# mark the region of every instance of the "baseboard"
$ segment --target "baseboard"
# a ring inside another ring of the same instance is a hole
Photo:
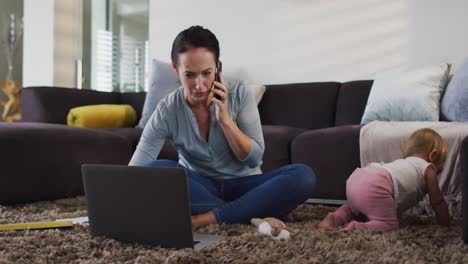
[[[347,202],[346,201],[346,200],[328,199],[319,199],[311,198],[307,200],[306,203],[313,204],[317,204],[334,205],[342,205]]]

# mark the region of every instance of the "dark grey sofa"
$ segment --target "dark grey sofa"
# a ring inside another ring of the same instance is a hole
[[[2,169],[2,182],[6,179],[7,185],[0,185],[0,204],[10,204],[74,196],[83,194],[80,165],[86,163],[127,164],[138,142],[142,129],[138,128],[106,129],[85,129],[66,126],[66,117],[69,109],[77,106],[108,103],[113,104],[129,104],[134,107],[139,119],[146,93],[111,93],[55,87],[29,87],[23,89],[22,102],[23,122],[14,124],[0,123],[0,149],[12,149],[7,152],[0,152],[0,165]],[[330,82],[268,85],[259,107],[265,141],[265,152],[263,160],[262,171],[268,171],[292,163],[304,163],[312,167],[317,176],[317,188],[313,198],[345,199],[345,182],[352,171],[360,165],[359,154],[359,139],[360,123],[373,81],[365,80],[344,83]],[[464,139],[461,154],[463,180],[468,176],[468,140]],[[158,158],[177,160],[177,154],[167,141]],[[468,183],[464,181],[464,212],[468,211],[467,200]],[[464,240],[468,243],[468,221],[465,216]]]
[[[262,171],[269,171],[296,162],[305,163],[312,167],[318,176],[316,191],[313,198],[345,199],[345,181],[354,168],[359,167],[359,152],[358,137],[360,126],[359,124],[370,89],[372,81],[360,81],[342,84],[335,82],[268,85],[259,107],[266,147],[263,160]],[[27,130],[29,126],[37,126],[37,123],[54,124],[77,133],[94,133],[103,137],[125,139],[132,148],[117,153],[124,157],[131,157],[143,129],[137,128],[105,129],[84,129],[65,126],[68,110],[76,106],[106,103],[133,105],[139,119],[142,111],[145,93],[111,93],[55,87],[29,87],[23,89],[22,101],[23,127],[16,128]],[[81,159],[70,160],[70,164],[62,163],[54,163],[54,156],[74,156],[74,146],[70,145],[58,152],[50,153],[45,149],[44,155],[50,159],[42,162],[58,167],[48,172],[52,174],[59,171],[68,170],[67,178],[63,178],[64,183],[70,178],[77,179],[76,193],[64,192],[64,195],[82,194],[79,163],[92,163],[92,159]],[[0,202],[7,203],[25,202],[39,199],[39,197],[31,196],[4,197],[0,195]],[[177,154],[167,141],[158,158],[177,160]],[[114,156],[101,156],[107,163],[116,161]],[[327,166],[334,161],[341,161],[340,166]],[[27,179],[28,173],[14,177]],[[129,161],[120,159],[118,164],[125,164]],[[305,147],[304,142],[314,147],[312,148]],[[335,144],[344,140],[346,144]],[[60,194],[48,198],[59,198]],[[350,99],[359,103],[349,103]],[[46,194],[47,186],[43,186]],[[89,151],[94,152],[92,146]],[[337,121],[339,126],[335,126]]]

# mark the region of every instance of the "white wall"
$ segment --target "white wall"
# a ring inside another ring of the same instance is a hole
[[[217,35],[221,46],[221,58],[225,75],[235,76],[245,80],[263,84],[320,81],[343,81],[373,78],[375,72],[401,65],[418,65],[426,63],[451,62],[458,63],[468,54],[468,36],[464,29],[468,22],[468,1],[464,0],[441,1],[437,0],[349,0],[345,1],[335,0],[244,0],[230,1],[208,0],[189,1],[185,0],[150,0],[150,18],[149,33],[151,57],[169,61],[172,42],[178,32],[192,25],[198,24],[207,27]]]
[[[53,86],[54,82],[54,0],[24,0],[24,30],[23,53],[23,86]]]
[[[76,87],[76,60],[82,58],[82,6],[81,1],[47,0],[24,0],[24,33],[23,80],[24,86],[49,86]]]

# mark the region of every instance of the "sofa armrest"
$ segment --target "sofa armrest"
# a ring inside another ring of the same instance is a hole
[[[362,125],[348,125],[314,130],[303,133],[298,136],[293,140],[291,152],[292,158],[292,163],[302,163],[311,167],[317,175],[317,182],[316,191],[311,198],[336,199],[346,199],[346,181],[350,175],[356,168],[360,166],[360,160],[359,135]]]
[[[465,244],[468,244],[468,135],[462,142],[460,150],[461,175],[462,181],[462,207],[463,227],[463,240]]]
[[[263,172],[268,172],[282,167],[291,164],[291,144],[294,138],[298,135],[308,130],[304,129],[286,126],[270,125],[262,125],[263,132],[265,144],[265,149],[263,157],[263,162],[261,168]]]
[[[91,90],[83,90],[70,88],[54,87],[27,87],[22,90],[22,121],[27,122],[36,122],[62,124],[66,124],[66,118],[69,110],[74,107],[86,105],[101,104],[112,104],[119,103],[119,94],[115,93],[103,92]]]

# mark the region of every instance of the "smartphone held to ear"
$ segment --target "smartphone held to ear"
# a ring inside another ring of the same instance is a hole
[[[217,63],[215,71],[215,78],[214,80],[218,82],[220,82],[220,78],[219,74],[222,70],[222,64],[220,60],[218,60]],[[221,100],[221,97],[219,95],[215,93],[214,96],[216,99]],[[214,86],[215,89],[220,89],[216,86]]]

